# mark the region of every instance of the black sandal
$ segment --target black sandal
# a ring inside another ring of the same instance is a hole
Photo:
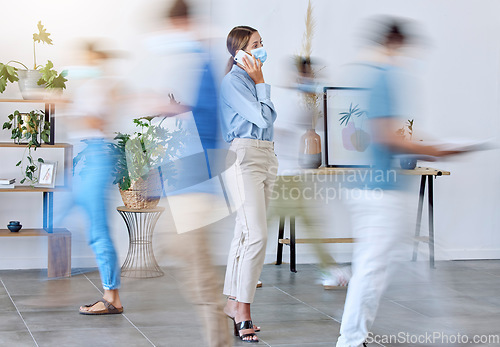
[[[238,332],[236,328],[236,324],[235,317],[233,317],[225,313],[228,318],[232,320],[235,326],[235,336],[239,336]],[[261,330],[259,326],[254,325],[253,328],[255,332],[260,332]],[[227,300],[238,301],[234,298],[228,297]]]
[[[254,330],[253,327],[253,322],[250,320],[249,320],[238,323],[235,322],[234,327],[235,335],[240,337],[239,338],[244,342],[253,343],[257,343],[259,342],[258,338],[257,340],[253,339],[254,336],[258,336],[254,332],[241,334],[242,330]],[[251,339],[246,339],[244,338],[249,338],[247,337],[251,337]]]

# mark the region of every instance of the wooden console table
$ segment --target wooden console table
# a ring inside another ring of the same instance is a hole
[[[434,218],[433,207],[434,203],[433,178],[445,175],[450,175],[450,172],[427,167],[418,167],[412,170],[400,170],[399,172],[406,175],[421,176],[415,233],[413,255],[412,260],[416,261],[419,242],[426,242],[429,246],[429,260],[431,268],[435,268],[434,249]],[[297,272],[296,267],[296,244],[301,243],[351,243],[356,241],[352,238],[323,238],[319,239],[301,238],[297,239],[295,233],[295,215],[289,215],[289,228],[290,238],[284,237],[286,215],[281,214],[280,217],[278,233],[278,244],[276,265],[282,265],[283,244],[290,247],[290,271]],[[303,170],[295,175],[280,175],[292,180],[294,176],[309,175],[315,176],[320,175],[344,175],[355,170],[366,170],[366,168],[345,168],[341,167],[331,168],[322,167],[317,169]],[[428,187],[428,214],[429,232],[428,236],[420,236],[421,224],[426,183]]]

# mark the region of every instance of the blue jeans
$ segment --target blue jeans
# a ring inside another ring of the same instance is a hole
[[[85,150],[84,162],[81,172],[75,176],[74,193],[74,203],[78,206],[82,207],[88,217],[89,226],[87,235],[89,244],[95,254],[97,263],[100,273],[102,284],[104,289],[109,290],[118,289],[120,286],[120,268],[116,251],[111,238],[108,222],[107,207],[108,191],[111,181],[111,176],[112,162],[109,154],[108,143],[102,140],[88,140],[88,146]]]

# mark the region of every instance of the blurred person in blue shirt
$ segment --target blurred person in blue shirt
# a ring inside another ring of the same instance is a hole
[[[73,207],[81,207],[88,218],[88,228],[87,235],[89,244],[95,255],[104,291],[103,298],[95,303],[80,307],[80,313],[87,315],[97,315],[122,313],[123,309],[119,295],[120,281],[120,268],[116,251],[110,233],[108,218],[108,208],[109,190],[112,181],[111,172],[113,165],[109,150],[108,122],[114,113],[114,102],[118,89],[118,80],[105,75],[103,66],[107,60],[111,58],[110,53],[98,48],[98,42],[85,42],[80,54],[84,61],[83,65],[70,67],[68,77],[74,80],[79,84],[75,91],[72,104],[68,107],[66,120],[68,124],[67,134],[77,154],[74,160],[73,196],[71,202],[65,204],[64,210],[60,215],[67,215]]]
[[[443,150],[437,147],[410,141],[402,141],[396,132],[401,122],[398,104],[401,100],[399,79],[403,76],[400,71],[403,67],[400,59],[405,50],[416,36],[411,31],[411,21],[397,18],[384,17],[377,19],[377,27],[369,33],[374,36],[370,59],[358,65],[369,72],[370,79],[364,82],[369,87],[368,116],[371,140],[371,164],[368,175],[358,181],[358,186],[347,192],[346,200],[351,213],[353,236],[356,240],[353,251],[352,264],[353,273],[349,285],[337,343],[337,347],[361,346],[367,337],[376,315],[381,298],[389,282],[396,248],[402,238],[404,209],[403,190],[405,185],[394,164],[395,154],[408,154],[432,156],[436,157],[455,154],[460,152]]]
[[[170,4],[162,20],[158,31],[149,33],[145,41],[148,55],[145,72],[149,77],[143,91],[149,95],[147,99],[157,105],[153,111],[147,103],[143,103],[143,112],[156,112],[159,117],[169,116],[161,123],[172,129],[181,129],[183,134],[180,140],[182,147],[166,165],[159,168],[163,175],[167,174],[166,169],[176,173],[172,182],[167,181],[163,189],[169,209],[160,220],[159,236],[166,236],[168,231],[164,223],[175,228],[176,233],[170,233],[168,241],[161,245],[159,254],[172,257],[181,261],[178,274],[188,301],[193,304],[198,316],[194,320],[200,323],[204,342],[209,346],[230,346],[227,322],[222,310],[223,304],[220,294],[221,282],[213,264],[210,243],[211,224],[225,217],[229,214],[226,204],[219,194],[219,173],[215,165],[219,143],[219,125],[217,113],[217,87],[214,79],[211,57],[205,44],[197,35],[197,18],[193,16],[193,7],[185,0],[177,0]],[[217,209],[220,201],[222,206],[222,216]]]

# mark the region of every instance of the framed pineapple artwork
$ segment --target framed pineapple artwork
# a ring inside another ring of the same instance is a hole
[[[370,157],[369,153],[371,144],[371,137],[368,128],[367,116],[368,108],[368,89],[360,88],[336,87],[324,87],[324,128],[325,134],[324,138],[325,166],[330,167],[368,167],[370,164]]]

